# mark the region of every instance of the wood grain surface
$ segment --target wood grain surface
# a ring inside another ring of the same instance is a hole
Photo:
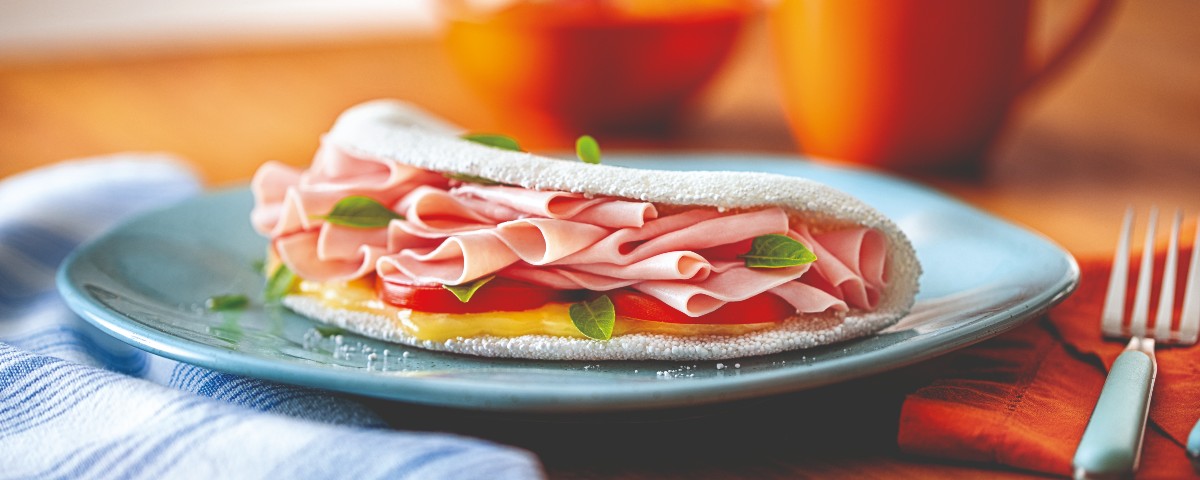
[[[503,118],[488,112],[455,74],[437,38],[396,37],[348,39],[333,43],[85,58],[62,61],[0,63],[0,177],[66,159],[131,150],[173,152],[188,160],[210,186],[246,181],[261,162],[274,159],[298,165],[309,163],[320,135],[340,111],[360,101],[383,97],[406,98],[474,130],[501,130]],[[1110,252],[1124,206],[1180,206],[1192,215],[1200,213],[1200,27],[1200,1],[1152,0],[1122,3],[1100,39],[1063,77],[1023,103],[989,159],[985,175],[972,179],[928,175],[906,175],[999,216],[1038,230],[1079,256]],[[529,447],[542,456],[552,476],[576,478],[732,478],[1025,476],[993,465],[965,465],[903,456],[894,450],[895,418],[903,392],[921,373],[911,369],[883,378],[872,378],[818,391],[700,412],[689,418],[618,420],[463,420],[463,412],[435,412],[416,422],[407,407],[396,407],[397,425],[481,435]],[[712,150],[796,153],[779,102],[762,24],[756,21],[746,33],[725,71],[713,83],[678,132],[669,136],[605,141],[606,149]],[[1074,2],[1053,2],[1044,9],[1050,23],[1066,17]]]

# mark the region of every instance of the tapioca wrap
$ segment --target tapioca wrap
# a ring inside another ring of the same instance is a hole
[[[256,229],[271,239],[271,257],[300,279],[288,285],[282,303],[301,315],[372,337],[426,349],[479,356],[555,360],[714,360],[767,354],[822,345],[870,334],[904,317],[913,304],[921,269],[911,244],[895,224],[878,211],[847,194],[808,179],[766,173],[644,170],[550,158],[468,141],[457,128],[402,102],[383,100],[362,104],[346,111],[324,137],[311,166],[304,170],[273,161],[261,166],[252,183],[256,203],[251,219]]]

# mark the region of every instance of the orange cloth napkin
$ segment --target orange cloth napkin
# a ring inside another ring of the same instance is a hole
[[[938,360],[933,367],[940,378],[910,394],[902,406],[897,443],[904,452],[960,460],[997,463],[1021,469],[1063,475],[1071,474],[1071,461],[1105,379],[1105,370],[1123,350],[1124,342],[1102,340],[1098,322],[1108,280],[1111,258],[1081,261],[1082,278],[1076,292],[1042,319],[990,340]],[[1200,415],[1200,346],[1185,348],[1159,348],[1156,354],[1158,370],[1138,478],[1185,478],[1195,475],[1185,454],[1187,436]],[[1177,297],[1181,297],[1190,251],[1181,253]],[[1161,275],[1163,260],[1159,255],[1155,277]],[[1176,320],[1182,301],[1176,298]],[[1132,305],[1132,286],[1127,304]],[[1157,299],[1152,300],[1152,319]]]

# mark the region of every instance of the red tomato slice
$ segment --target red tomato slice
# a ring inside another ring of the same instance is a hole
[[[495,311],[518,311],[534,309],[552,302],[574,302],[581,298],[581,291],[555,289],[504,278],[496,278],[477,290],[469,302],[464,303],[443,287],[414,285],[387,281],[377,276],[376,293],[383,302],[396,306],[430,313],[481,313]],[[607,294],[614,305],[617,315],[640,320],[682,324],[744,324],[778,322],[795,314],[794,308],[784,300],[773,294],[764,293],[739,302],[731,302],[711,313],[698,317],[690,317],[654,297],[629,289],[619,289],[602,293],[594,291],[594,295]]]
[[[565,302],[577,300],[578,292],[559,290],[503,278],[496,278],[481,287],[467,303],[462,302],[452,293],[441,286],[422,286],[386,281],[381,277],[376,277],[376,293],[382,301],[392,305],[424,312],[449,313],[480,313],[494,311],[517,311],[533,309],[550,302]]]
[[[789,303],[776,295],[765,292],[740,302],[731,302],[708,314],[697,317],[690,317],[654,297],[636,291],[625,289],[606,292],[613,304],[617,315],[641,320],[683,324],[744,324],[778,322],[795,315],[796,310]]]

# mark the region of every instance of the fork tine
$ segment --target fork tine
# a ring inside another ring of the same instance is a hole
[[[1122,318],[1124,314],[1128,268],[1129,246],[1134,216],[1134,210],[1132,206],[1128,206],[1125,213],[1116,251],[1114,257],[1102,315],[1102,331],[1105,336],[1114,337],[1122,337]]]
[[[1153,272],[1154,246],[1154,239],[1157,227],[1158,211],[1157,207],[1151,207],[1149,221],[1145,237],[1134,302],[1130,325],[1130,335],[1138,337],[1145,337],[1148,318],[1150,290]]]
[[[1194,344],[1200,331],[1200,216],[1197,216],[1197,223],[1196,234],[1193,240],[1192,252],[1184,295],[1184,300],[1180,322],[1179,341],[1184,344]]]
[[[1154,337],[1160,341],[1166,343],[1171,341],[1171,331],[1174,309],[1174,304],[1178,250],[1179,232],[1182,219],[1182,211],[1176,209],[1170,235],[1168,248],[1163,271],[1159,299],[1155,321]]]

